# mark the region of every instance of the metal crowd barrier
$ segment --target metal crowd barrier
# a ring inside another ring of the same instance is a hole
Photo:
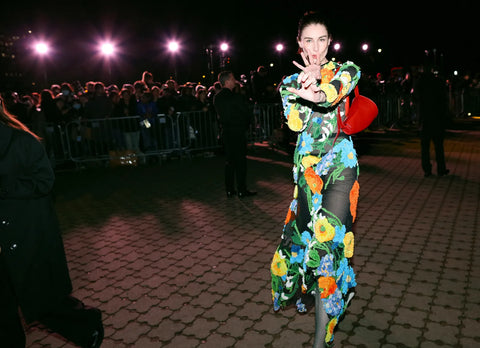
[[[52,163],[57,164],[68,161],[78,163],[93,161],[119,162],[121,164],[135,164],[146,160],[149,156],[190,155],[195,152],[212,151],[222,147],[221,132],[216,113],[212,111],[174,113],[170,115],[160,114],[146,120],[138,116],[118,118],[86,119],[76,120],[62,125],[44,124],[31,125],[31,129],[42,138]],[[253,104],[251,111],[253,119],[247,138],[251,143],[268,141],[274,143],[279,129],[284,121],[282,104]],[[388,96],[374,98],[380,112],[371,127],[376,128],[402,127],[413,123],[416,117],[415,110],[408,97]],[[479,98],[473,108],[477,108]]]
[[[72,121],[61,127],[63,136],[54,143],[59,144],[70,160],[77,163],[93,161],[106,161],[119,160],[120,164],[147,160],[145,159],[150,156],[164,156],[173,154],[184,155],[190,155],[195,152],[213,151],[222,147],[221,132],[216,113],[211,111],[198,111],[194,112],[179,112],[171,115],[159,114],[154,117],[146,119],[137,116],[117,118],[85,119]],[[274,128],[279,128],[282,121],[282,108],[280,104],[255,104],[252,109],[253,121],[248,133],[248,142],[257,142],[270,141]]]

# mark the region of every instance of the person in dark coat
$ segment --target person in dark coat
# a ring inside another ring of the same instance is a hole
[[[85,306],[82,302],[71,296],[72,286],[58,222],[50,194],[55,180],[54,174],[44,148],[38,138],[4,108],[3,101],[0,97],[0,347],[25,347],[26,340],[18,309],[19,306],[24,319],[27,323],[38,321],[73,342],[83,347],[99,347],[103,338],[103,325],[101,319],[101,313],[98,309]]]
[[[214,106],[217,112],[221,124],[226,156],[225,175],[225,182],[227,197],[231,197],[236,194],[235,187],[235,178],[239,197],[251,196],[256,194],[256,192],[248,191],[246,185],[246,174],[247,170],[246,161],[246,154],[247,144],[246,133],[251,121],[251,116],[247,105],[242,96],[233,92],[236,84],[235,76],[229,71],[225,71],[220,73],[218,78],[222,88],[214,98]]]
[[[425,177],[432,175],[432,166],[430,160],[430,144],[432,141],[434,145],[437,168],[437,174],[440,176],[447,175],[450,171],[446,168],[444,152],[444,140],[448,119],[448,109],[447,94],[445,86],[440,77],[437,77],[432,70],[433,67],[427,65],[424,72],[419,79],[414,89],[414,94],[418,107],[419,118],[421,127],[420,135],[421,137],[421,147],[422,167]]]

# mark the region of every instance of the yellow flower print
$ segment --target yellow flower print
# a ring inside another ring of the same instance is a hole
[[[326,95],[326,100],[328,103],[332,103],[336,100],[338,96],[338,92],[337,91],[333,85],[326,83],[328,84],[321,83],[320,86],[320,90],[324,92]]]
[[[302,160],[302,164],[304,168],[307,168],[312,166],[316,164],[320,161],[320,157],[310,155],[305,157]]]
[[[335,317],[328,323],[327,328],[327,330],[325,340],[327,343],[331,341],[333,337],[333,333],[338,321],[337,317]]]
[[[314,228],[315,236],[318,241],[323,242],[329,241],[333,239],[335,235],[335,228],[328,222],[327,218],[323,217],[324,218],[318,219],[315,223]]]
[[[354,237],[353,232],[349,232],[347,233],[346,233],[344,238],[343,241],[345,247],[344,248],[344,253],[345,257],[350,258],[353,256],[354,248]]]
[[[302,129],[303,125],[302,121],[299,116],[299,111],[297,110],[291,110],[288,116],[288,123],[287,121],[289,128],[293,131],[299,131]]]
[[[332,70],[336,69],[336,68],[335,64],[331,61],[327,63],[324,67],[324,69],[328,69]]]
[[[297,199],[298,195],[298,185],[295,185],[294,189],[293,198],[296,199]]]
[[[271,273],[275,275],[281,277],[287,274],[287,266],[284,258],[282,258],[282,257],[278,251],[276,251],[273,258],[271,266]]]

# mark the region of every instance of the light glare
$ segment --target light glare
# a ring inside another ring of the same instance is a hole
[[[114,46],[112,43],[106,42],[101,44],[100,49],[103,55],[109,56],[113,54],[115,50]]]
[[[169,51],[174,52],[178,51],[179,50],[179,46],[178,42],[174,41],[170,41],[172,42],[169,42],[168,47]]]
[[[47,54],[49,50],[49,48],[47,44],[43,42],[40,42],[36,44],[35,47],[36,52],[42,55]]]
[[[220,45],[220,49],[225,52],[226,51],[227,51],[229,47],[228,43],[224,43],[226,42],[223,43]]]

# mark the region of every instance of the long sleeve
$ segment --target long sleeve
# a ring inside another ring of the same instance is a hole
[[[284,116],[286,117],[288,126],[292,131],[299,132],[304,130],[312,114],[311,103],[304,100],[292,93],[287,91],[288,86],[297,89],[301,86],[300,85],[297,80],[298,74],[294,74],[284,79],[280,88],[280,93],[284,110]]]
[[[361,75],[359,67],[350,61],[348,61],[339,67],[336,72],[336,67],[334,62],[330,62],[321,69],[322,80],[321,78],[320,88],[326,95],[326,102],[317,104],[321,107],[328,108],[338,103],[352,91],[358,82]]]

